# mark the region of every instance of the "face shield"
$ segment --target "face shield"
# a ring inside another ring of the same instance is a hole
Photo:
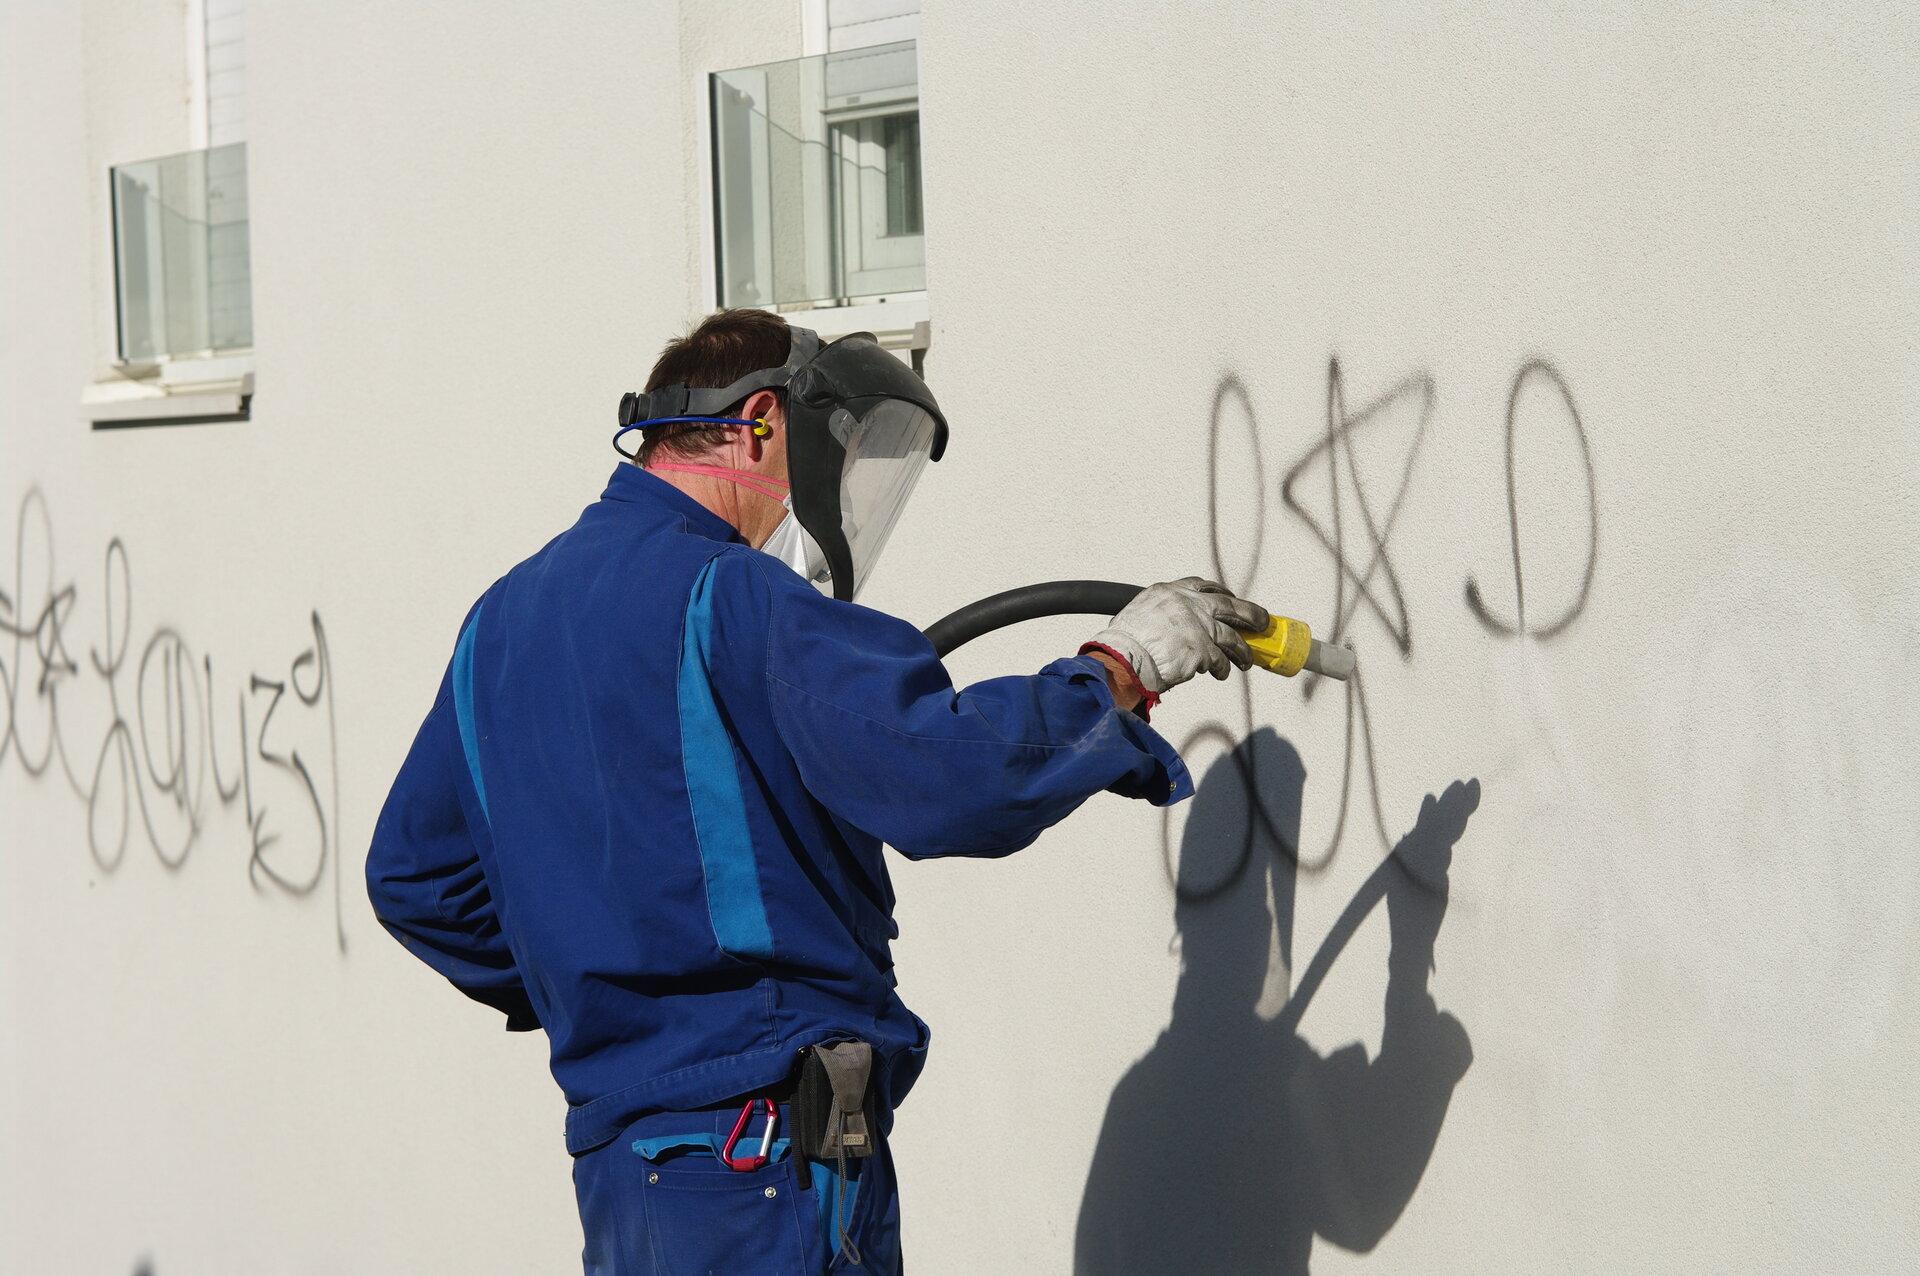
[[[723,411],[759,388],[785,388],[791,511],[825,566],[812,578],[842,600],[852,600],[867,580],[927,461],[941,459],[948,427],[931,394],[919,377],[866,333],[852,334],[825,346],[811,330],[794,327],[789,361],[716,390],[670,387],[623,399],[620,421],[623,430],[701,417],[688,415]]]
[[[939,428],[933,416],[919,405],[895,399],[881,399],[859,417],[846,408],[836,409],[828,423],[829,431],[841,444],[845,457],[839,485],[839,524],[846,543],[855,596],[864,585],[932,452]]]

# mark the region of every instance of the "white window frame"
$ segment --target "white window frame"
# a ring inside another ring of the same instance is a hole
[[[189,122],[190,149],[207,149],[210,144],[209,70],[206,43],[206,0],[186,0],[186,17],[185,32]]]
[[[807,57],[825,53],[829,50],[830,34],[829,0],[801,0],[800,6],[801,10],[802,56]]]

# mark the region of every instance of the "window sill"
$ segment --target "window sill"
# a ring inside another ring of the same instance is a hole
[[[853,332],[872,332],[882,346],[892,349],[926,349],[929,331],[929,313],[927,295],[923,292],[899,295],[883,300],[870,300],[780,309],[779,313],[791,323],[813,329],[825,340],[829,341]]]
[[[101,377],[82,391],[81,408],[95,430],[158,425],[179,425],[249,420],[253,387],[252,354],[246,353],[145,364],[115,364],[103,370]]]

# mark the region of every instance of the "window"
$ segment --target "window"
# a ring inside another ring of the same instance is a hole
[[[245,143],[232,144],[113,167],[111,174],[119,359],[129,363],[143,363],[250,348],[252,341]]]
[[[110,172],[119,362],[140,365],[248,350],[252,343],[245,95],[244,0],[188,0],[187,37],[192,98],[190,128],[205,148],[116,166]]]
[[[715,215],[720,300],[724,305],[799,308],[922,291],[925,283],[916,45],[908,41],[716,73],[712,78]]]
[[[111,318],[111,353],[81,394],[82,407],[94,429],[250,420],[253,391],[253,332],[249,201],[249,151],[245,139],[246,94],[244,0],[185,0],[174,6],[148,6],[141,19],[148,31],[167,21],[184,36],[184,66],[189,93],[184,101],[174,92],[114,97],[110,108],[124,115],[160,112],[166,133],[179,136],[195,148],[149,159],[99,153],[106,185],[101,210],[109,221],[99,241],[111,267],[98,276],[111,284],[95,298],[103,319]]]
[[[917,111],[884,118],[881,142],[885,158],[887,236],[919,235],[923,233],[920,185],[920,147]]]

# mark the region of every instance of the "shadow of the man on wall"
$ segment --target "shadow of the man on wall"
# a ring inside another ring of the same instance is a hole
[[[1416,824],[1354,896],[1274,1019],[1257,1014],[1276,928],[1281,963],[1290,970],[1299,821],[1306,772],[1295,748],[1265,728],[1213,765],[1199,788],[1182,842],[1176,910],[1183,964],[1168,1028],[1112,1094],[1090,1169],[1077,1226],[1074,1269],[1079,1273],[1307,1272],[1315,1235],[1351,1251],[1369,1252],[1398,1219],[1427,1167],[1454,1090],[1473,1058],[1466,1030],[1427,991],[1435,941],[1447,905],[1450,856],[1480,798],[1479,781],[1453,782],[1440,797],[1426,796]],[[1391,944],[1380,1054],[1371,1060],[1360,1042],[1320,1055],[1296,1030],[1308,1002],[1347,941],[1382,897],[1387,903]]]

